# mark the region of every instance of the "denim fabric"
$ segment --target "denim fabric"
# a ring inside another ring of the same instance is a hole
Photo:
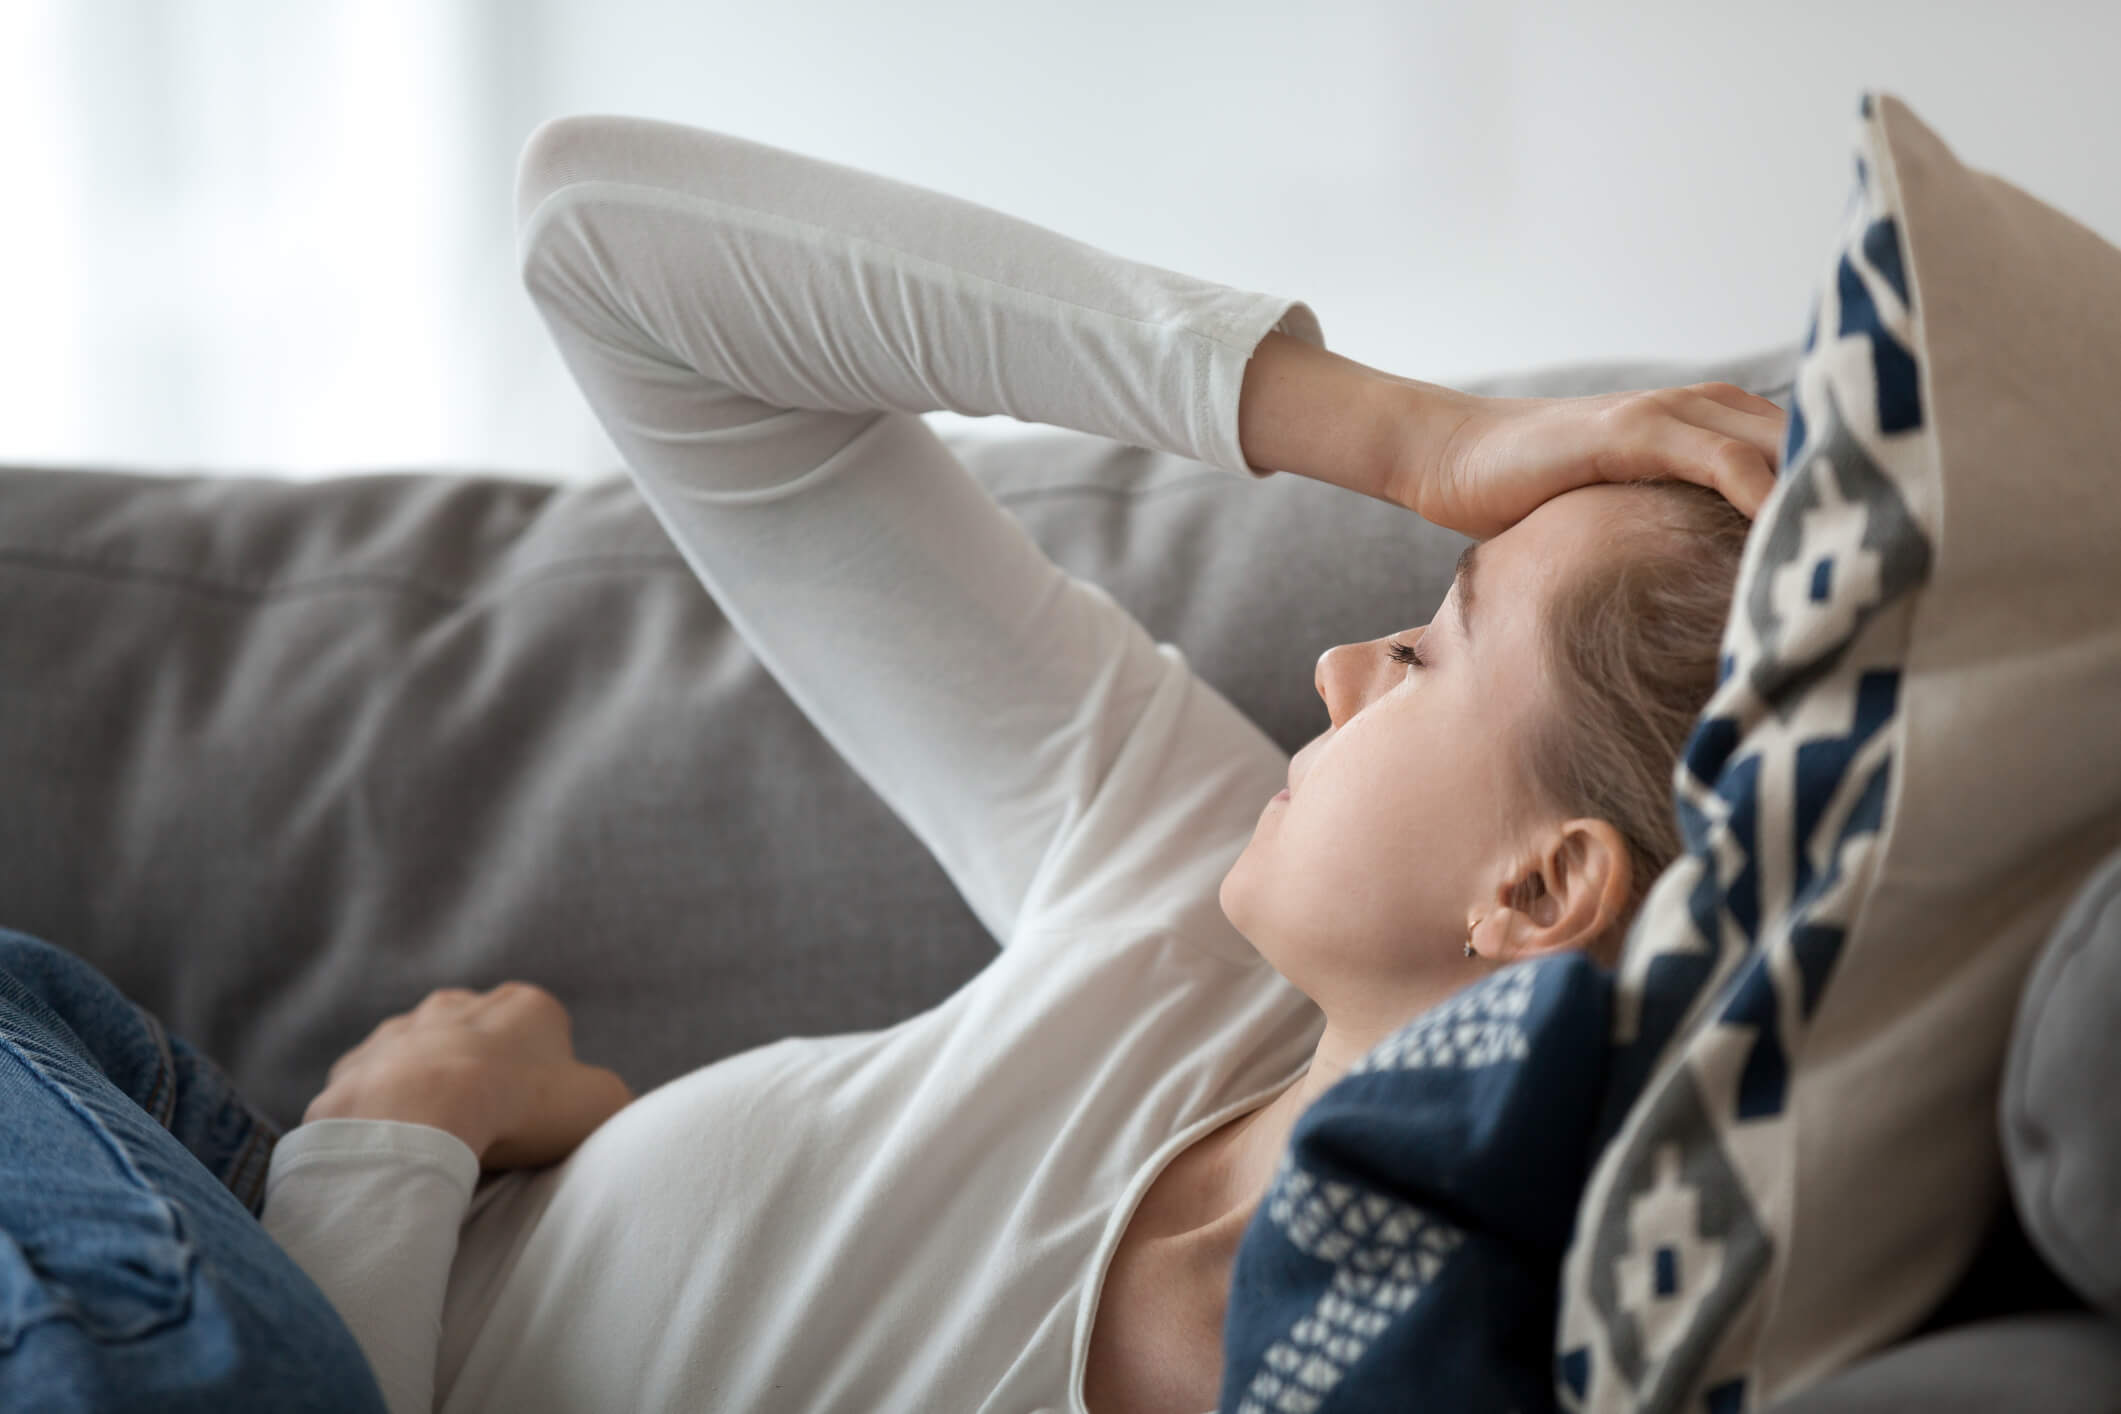
[[[36,938],[0,928],[0,1410],[184,1411],[383,1414],[383,1396],[353,1336],[319,1289],[260,1226],[264,1183],[278,1130],[244,1101],[220,1069],[81,959]]]

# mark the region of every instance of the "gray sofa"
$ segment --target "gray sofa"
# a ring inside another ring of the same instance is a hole
[[[503,474],[346,474],[314,483],[225,474],[145,475],[113,468],[0,468],[0,923],[78,951],[220,1061],[261,1108],[291,1127],[339,1054],[434,987],[534,979],[570,1005],[579,1052],[645,1091],[697,1066],[781,1036],[881,1028],[940,1001],[989,961],[995,946],[917,842],[817,736],[720,615],[623,474],[565,486]],[[1311,669],[1322,648],[1422,621],[1442,599],[1461,539],[1384,505],[1287,475],[1250,485],[1199,464],[1073,432],[992,421],[945,438],[1059,564],[1100,583],[1292,753],[1326,725]],[[2119,990],[2120,911],[2086,907],[2068,961],[2035,974],[2012,1073],[2022,1126],[2005,1134],[2026,1184],[1963,1285],[1916,1338],[1780,1406],[1790,1414],[1899,1409],[2121,1410],[2121,1328],[2114,1323],[2111,1174],[2074,1040],[2036,1053],[2034,1039],[2095,1034]],[[1601,364],[1538,371],[1471,385],[1492,392],[1563,394],[1724,378],[1780,400],[1798,355],[1794,347],[1712,364]]]

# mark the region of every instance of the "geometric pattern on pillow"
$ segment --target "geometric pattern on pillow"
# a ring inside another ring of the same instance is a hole
[[[1886,852],[1913,601],[1931,571],[1938,447],[1924,409],[1921,342],[1893,190],[1881,179],[1871,101],[1865,96],[1849,216],[1818,298],[1793,399],[1779,483],[1749,537],[1724,638],[1720,682],[1692,732],[1673,782],[1685,851],[1658,879],[1630,933],[1615,1002],[1615,1053],[1599,1134],[1610,1138],[1582,1202],[1566,1271],[1556,1379],[1564,1408],[1736,1412],[1756,1404],[1750,1374],[1787,1244],[1794,1126],[1788,1108],[1792,1073]]]
[[[1532,998],[1533,969],[1512,969],[1496,974],[1500,980],[1492,987],[1467,989],[1428,1010],[1381,1041],[1359,1058],[1344,1074],[1359,1075],[1379,1071],[1443,1068],[1473,1069],[1502,1062],[1522,1062],[1529,1055],[1529,1043],[1521,1024]]]
[[[1963,1275],[2005,1194],[1996,1103],[2018,998],[2033,960],[2080,883],[2121,840],[2121,553],[2120,248],[2023,190],[1964,164],[1896,98],[1863,103],[1851,218],[1827,268],[1795,389],[1784,474],[1750,535],[1724,640],[1724,675],[1674,776],[1687,851],[1656,884],[1629,939],[1614,999],[1613,1057],[1598,1126],[1606,1141],[1579,1207],[1562,1285],[1555,1386],[1566,1404],[1595,1409],[1747,1411],[1797,1392],[1914,1329]]]
[[[1432,1213],[1346,1183],[1324,1181],[1285,1158],[1265,1205],[1270,1219],[1296,1252],[1332,1265],[1332,1275],[1309,1307],[1266,1349],[1237,1406],[1238,1414],[1281,1414],[1292,1409],[1315,1410],[1368,1351],[1369,1342],[1412,1306],[1465,1238],[1462,1230]]]
[[[1583,954],[1528,959],[1475,981],[1449,1000],[1414,1017],[1360,1058],[1298,1117],[1269,1189],[1247,1225],[1233,1268],[1223,1338],[1222,1414],[1393,1414],[1406,1409],[1551,1411],[1550,1371],[1555,1289],[1576,1198],[1587,1174],[1610,1029],[1611,976]]]

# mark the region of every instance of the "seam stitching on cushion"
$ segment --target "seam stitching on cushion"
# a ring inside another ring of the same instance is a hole
[[[553,564],[536,571],[504,579],[482,591],[466,586],[443,586],[408,575],[377,571],[349,571],[293,580],[254,582],[215,579],[182,571],[78,558],[17,547],[0,546],[0,562],[67,571],[110,579],[149,582],[230,598],[258,601],[349,587],[367,587],[408,591],[456,605],[473,602],[492,593],[571,575],[640,569],[679,570],[692,574],[689,564],[678,554],[618,554],[589,556]]]

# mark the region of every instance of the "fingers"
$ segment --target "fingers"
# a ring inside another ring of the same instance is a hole
[[[1660,474],[1673,476],[1717,491],[1749,518],[1754,518],[1774,488],[1788,417],[1770,402],[1726,383],[1647,391],[1633,396],[1624,413],[1631,419],[1635,454],[1624,462],[1628,467],[1621,480]]]
[[[555,995],[537,984],[521,980],[509,980],[498,985],[487,994],[498,1000],[510,999],[520,1003],[528,1002],[535,1005],[564,1008]]]
[[[565,1095],[554,1103],[551,1122],[564,1138],[564,1145],[554,1157],[563,1157],[612,1116],[632,1103],[636,1097],[616,1071],[574,1063],[562,1073]]]
[[[1684,420],[1704,426],[1751,445],[1766,457],[1770,471],[1778,466],[1787,426],[1787,415],[1774,404],[1726,384],[1704,384],[1682,391],[1693,396],[1673,411]]]
[[[1785,418],[1783,410],[1770,400],[1725,382],[1710,382],[1690,386],[1692,391],[1737,410],[1775,418]]]
[[[1774,453],[1764,452],[1755,441],[1737,438],[1707,427],[1676,421],[1667,424],[1665,454],[1674,475],[1719,492],[1749,519],[1754,519],[1776,485]]]
[[[483,1167],[496,1170],[542,1167],[563,1160],[576,1150],[587,1137],[637,1098],[616,1071],[572,1062],[544,1068],[536,1097],[524,1120],[500,1136],[482,1156]]]
[[[414,1010],[440,1016],[510,1010],[543,1014],[543,1019],[566,1018],[566,1007],[553,993],[537,984],[521,980],[508,980],[481,993],[460,986],[432,990]]]
[[[491,1008],[497,1012],[505,1011],[525,1025],[543,1029],[557,1035],[562,1043],[571,1045],[571,1017],[565,1005],[550,991],[536,984],[513,979],[499,985],[489,993]]]

